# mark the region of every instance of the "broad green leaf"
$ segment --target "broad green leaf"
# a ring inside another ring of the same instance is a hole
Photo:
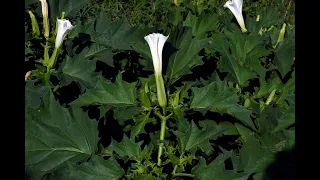
[[[191,73],[190,69],[194,66],[197,65],[202,64],[202,57],[198,56],[198,54],[207,42],[207,39],[201,39],[201,40],[192,37],[192,32],[190,28],[184,28],[183,30],[179,31],[175,31],[171,36],[175,38],[170,41],[175,48],[179,50],[170,56],[169,61],[169,62],[166,73],[168,77],[172,80],[178,78],[183,75],[185,75]]]
[[[278,123],[274,130],[272,131],[273,133],[278,132],[286,128],[295,123],[295,106],[292,106],[285,111],[283,113],[279,119],[277,119]]]
[[[76,13],[90,1],[88,0],[52,0],[48,0],[49,10],[50,13],[49,13],[52,19],[60,18],[62,12],[65,12],[65,17],[74,17],[78,14]]]
[[[221,81],[218,76],[215,81],[201,88],[195,88],[197,87],[192,88],[193,97],[191,101],[190,108],[195,109],[209,109],[214,110],[218,112],[228,112],[230,113],[242,122],[250,127],[255,130],[256,130],[255,126],[250,117],[251,111],[242,106],[237,103],[239,98],[236,92],[232,89],[228,87],[226,81]]]
[[[269,55],[271,53],[263,46],[264,44],[264,38],[261,36],[257,34],[246,34],[239,32],[229,33],[231,32],[225,32],[226,35],[230,41],[230,46],[232,57],[234,57],[238,63],[242,66],[250,68],[251,70],[256,72],[262,79],[266,79],[265,78],[266,69],[260,64],[261,60],[261,56],[262,57]]]
[[[192,34],[197,37],[200,37],[204,36],[206,32],[216,29],[218,20],[218,16],[215,14],[210,14],[202,13],[197,17],[190,12],[189,12],[184,22],[183,23],[184,26],[191,27],[192,29]]]
[[[103,46],[97,43],[93,43],[95,44],[91,45],[89,49],[86,54],[86,57],[94,57],[94,59],[98,60],[105,63],[106,64],[112,67],[114,67],[113,59],[113,55],[114,57],[115,53],[113,53],[111,48],[107,48],[106,46]]]
[[[141,154],[141,149],[140,147],[142,143],[142,141],[141,141],[137,143],[134,142],[134,138],[129,139],[124,133],[124,135],[122,141],[119,143],[114,140],[112,140],[111,144],[106,148],[109,150],[111,150],[118,154],[121,158],[126,157],[130,158],[131,159],[140,159],[139,155]]]
[[[132,129],[131,132],[131,137],[135,137],[141,133],[145,133],[145,132],[144,128],[146,124],[154,122],[156,122],[156,119],[155,118],[151,118],[149,117],[151,112],[150,110],[146,115],[146,113],[142,113],[139,117],[134,118],[133,117],[135,124]]]
[[[74,81],[79,85],[81,92],[85,92],[83,91],[88,88],[93,88],[98,80],[97,75],[99,75],[95,72],[96,66],[96,61],[94,60],[89,60],[87,57],[86,59],[83,53],[81,53],[72,58],[68,56],[66,58],[63,62],[59,68],[58,72],[58,76],[60,80],[61,86],[66,86],[70,84]]]
[[[114,158],[110,157],[107,161],[101,157],[94,155],[93,155],[88,162],[83,163],[80,165],[73,164],[69,163],[69,165],[71,172],[69,176],[70,177],[64,177],[71,180],[105,180],[107,179],[110,180],[117,180],[124,175],[124,171]]]
[[[276,65],[282,77],[283,79],[289,71],[291,71],[291,67],[294,62],[295,52],[295,41],[291,39],[286,38],[278,44],[275,50],[275,55],[274,62]]]
[[[79,108],[74,108],[66,109],[60,106],[60,104],[55,100],[54,95],[51,93],[45,97],[44,106],[38,110],[30,110],[26,112],[25,133],[25,149],[26,153],[25,160],[26,176],[30,179],[35,179],[40,178],[45,174],[50,173],[57,169],[66,165],[66,162],[73,162],[73,163],[85,160],[97,151],[98,133],[97,129],[98,123],[94,120],[89,119],[88,115]]]
[[[238,83],[240,85],[246,84],[248,80],[256,77],[256,74],[248,68],[241,65],[233,55],[231,55],[229,51],[230,45],[228,42],[227,38],[221,35],[213,35],[213,41],[212,45],[214,49],[222,54],[222,56],[219,62],[218,63],[218,67],[220,71],[225,72],[229,72],[234,82]]]
[[[96,42],[102,45],[109,46],[110,46],[115,49],[126,50],[132,50],[131,44],[140,44],[145,43],[144,36],[150,31],[147,29],[143,29],[139,26],[133,26],[135,27],[130,26],[127,20],[125,19],[119,19],[115,21],[111,22],[108,18],[106,14],[107,13],[101,12],[96,22],[95,32],[91,34],[92,41]]]
[[[174,134],[178,137],[179,151],[182,155],[185,151],[190,151],[188,150],[195,151],[199,144],[204,143],[209,143],[209,139],[212,138],[217,135],[223,131],[223,129],[218,125],[215,127],[206,127],[200,130],[197,127],[194,123],[193,120],[191,124],[191,125],[185,133],[179,131],[175,131]]]
[[[26,82],[25,91],[25,99],[26,107],[30,107],[35,109],[39,107],[41,103],[41,99],[47,94],[49,93],[49,90],[47,86],[40,85],[35,85],[36,80],[29,80]]]
[[[244,173],[250,173],[248,174],[255,173],[259,173],[264,172],[269,165],[273,162],[275,157],[273,153],[267,149],[261,147],[261,146],[258,140],[256,140],[252,135],[243,145],[240,151],[239,163],[234,163],[234,168],[235,166],[237,171],[244,171]],[[237,161],[234,161],[235,157],[233,155],[232,159],[233,163]]]
[[[116,106],[117,107],[122,106],[131,106],[135,105],[136,101],[136,94],[135,83],[128,83],[122,80],[121,74],[119,74],[116,79],[115,83],[112,83],[101,78],[98,81],[95,87],[87,90],[84,94],[80,95],[80,97],[71,103],[72,105],[81,106],[93,104],[100,104]]]
[[[231,156],[223,154],[215,158],[208,166],[203,158],[201,158],[199,164],[192,168],[191,173],[196,176],[195,177],[196,180],[246,180],[249,176],[251,174],[243,173],[238,173],[234,170],[226,170],[225,167],[225,163],[224,165],[225,160],[229,158]]]

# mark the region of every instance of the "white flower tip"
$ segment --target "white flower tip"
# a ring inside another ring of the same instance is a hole
[[[169,36],[170,35],[166,36],[162,35],[164,34],[158,33],[154,33],[150,34],[144,37],[145,40],[147,40],[147,38],[163,38],[167,39]]]
[[[68,29],[72,29],[74,27],[69,20],[63,19],[57,19],[58,23],[58,25],[60,25],[61,27],[61,24],[64,28]]]

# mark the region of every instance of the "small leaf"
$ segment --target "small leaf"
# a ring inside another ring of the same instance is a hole
[[[90,160],[89,162],[86,162],[80,165],[70,164],[69,165],[71,172],[69,176],[64,178],[67,178],[71,180],[75,180],[79,179],[84,180],[106,180],[104,179],[112,180],[116,180],[120,179],[120,177],[124,175],[125,172],[117,162],[116,160],[111,157],[110,159],[106,160],[105,160],[101,157],[94,155],[93,155]]]
[[[101,104],[110,105],[118,107],[122,106],[130,106],[135,105],[136,101],[136,94],[135,83],[128,83],[122,80],[121,74],[119,74],[116,79],[115,83],[108,82],[101,78],[98,81],[95,87],[90,89],[89,89],[77,99],[71,103],[72,105],[81,106],[95,104]]]
[[[204,143],[209,143],[209,139],[212,138],[217,135],[223,131],[223,129],[218,125],[215,127],[206,127],[200,130],[197,127],[194,123],[193,120],[191,124],[191,125],[185,133],[183,133],[179,131],[175,131],[174,134],[178,137],[179,147],[179,151],[182,155],[185,151],[193,150],[191,151],[196,150],[199,144]]]
[[[143,113],[142,114],[142,115],[136,118],[134,118],[135,124],[132,129],[131,132],[131,137],[135,137],[141,133],[145,133],[145,132],[144,128],[146,124],[153,122],[156,122],[156,119],[154,118],[150,118],[149,116],[151,112],[150,110],[147,114]]]
[[[136,143],[134,142],[134,138],[130,139],[124,134],[124,136],[121,142],[119,143],[113,140],[112,141],[110,145],[109,145],[107,149],[110,150],[111,150],[118,154],[121,158],[126,157],[134,159],[139,159],[139,155],[141,154],[141,150],[140,145],[141,147],[142,142]]]

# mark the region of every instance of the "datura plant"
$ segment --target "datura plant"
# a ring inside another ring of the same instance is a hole
[[[146,179],[155,180],[172,180],[193,179],[197,180],[270,179],[275,178],[274,172],[291,176],[292,162],[280,166],[290,172],[274,169],[279,161],[277,153],[288,154],[290,160],[294,160],[292,155],[295,147],[295,26],[280,19],[273,7],[260,8],[257,12],[249,12],[245,7],[246,27],[242,14],[242,0],[235,0],[226,2],[214,1],[214,6],[206,6],[204,2],[198,3],[186,1],[166,1],[165,11],[171,11],[169,18],[159,17],[150,9],[143,18],[158,18],[167,22],[168,26],[159,28],[152,28],[139,24],[130,24],[126,18],[114,18],[107,13],[113,2],[97,13],[88,0],[68,1],[40,1],[26,5],[25,65],[25,179],[30,180],[50,179],[65,180],[81,179],[134,180]],[[234,22],[233,14],[240,25],[242,32]],[[157,8],[157,4],[148,1],[152,7]],[[135,17],[136,11],[129,14]]]

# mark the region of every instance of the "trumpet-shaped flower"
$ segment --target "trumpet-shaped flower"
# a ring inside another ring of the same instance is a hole
[[[144,38],[147,42],[150,48],[151,53],[154,67],[155,73],[160,74],[162,73],[162,53],[164,45],[168,37],[158,33],[153,33],[146,36]]]
[[[42,8],[43,21],[44,31],[44,35],[47,39],[49,36],[49,26],[48,11],[48,5],[46,0],[40,0]]]
[[[59,46],[61,46],[64,39],[70,30],[72,30],[74,26],[71,24],[69,20],[61,19],[59,19],[57,20],[58,24],[58,28],[55,44],[55,48],[57,49],[61,47]]]
[[[144,38],[148,44],[151,52],[153,63],[155,74],[156,81],[157,87],[157,93],[159,105],[162,107],[165,107],[167,103],[166,95],[165,90],[164,84],[162,76],[162,53],[164,45],[168,37],[158,33],[153,33],[146,36]]]
[[[247,30],[245,26],[245,25],[242,13],[242,8],[243,0],[231,0],[227,1],[224,5],[224,7],[225,7],[229,8],[235,17],[241,28],[242,32],[246,32]]]

